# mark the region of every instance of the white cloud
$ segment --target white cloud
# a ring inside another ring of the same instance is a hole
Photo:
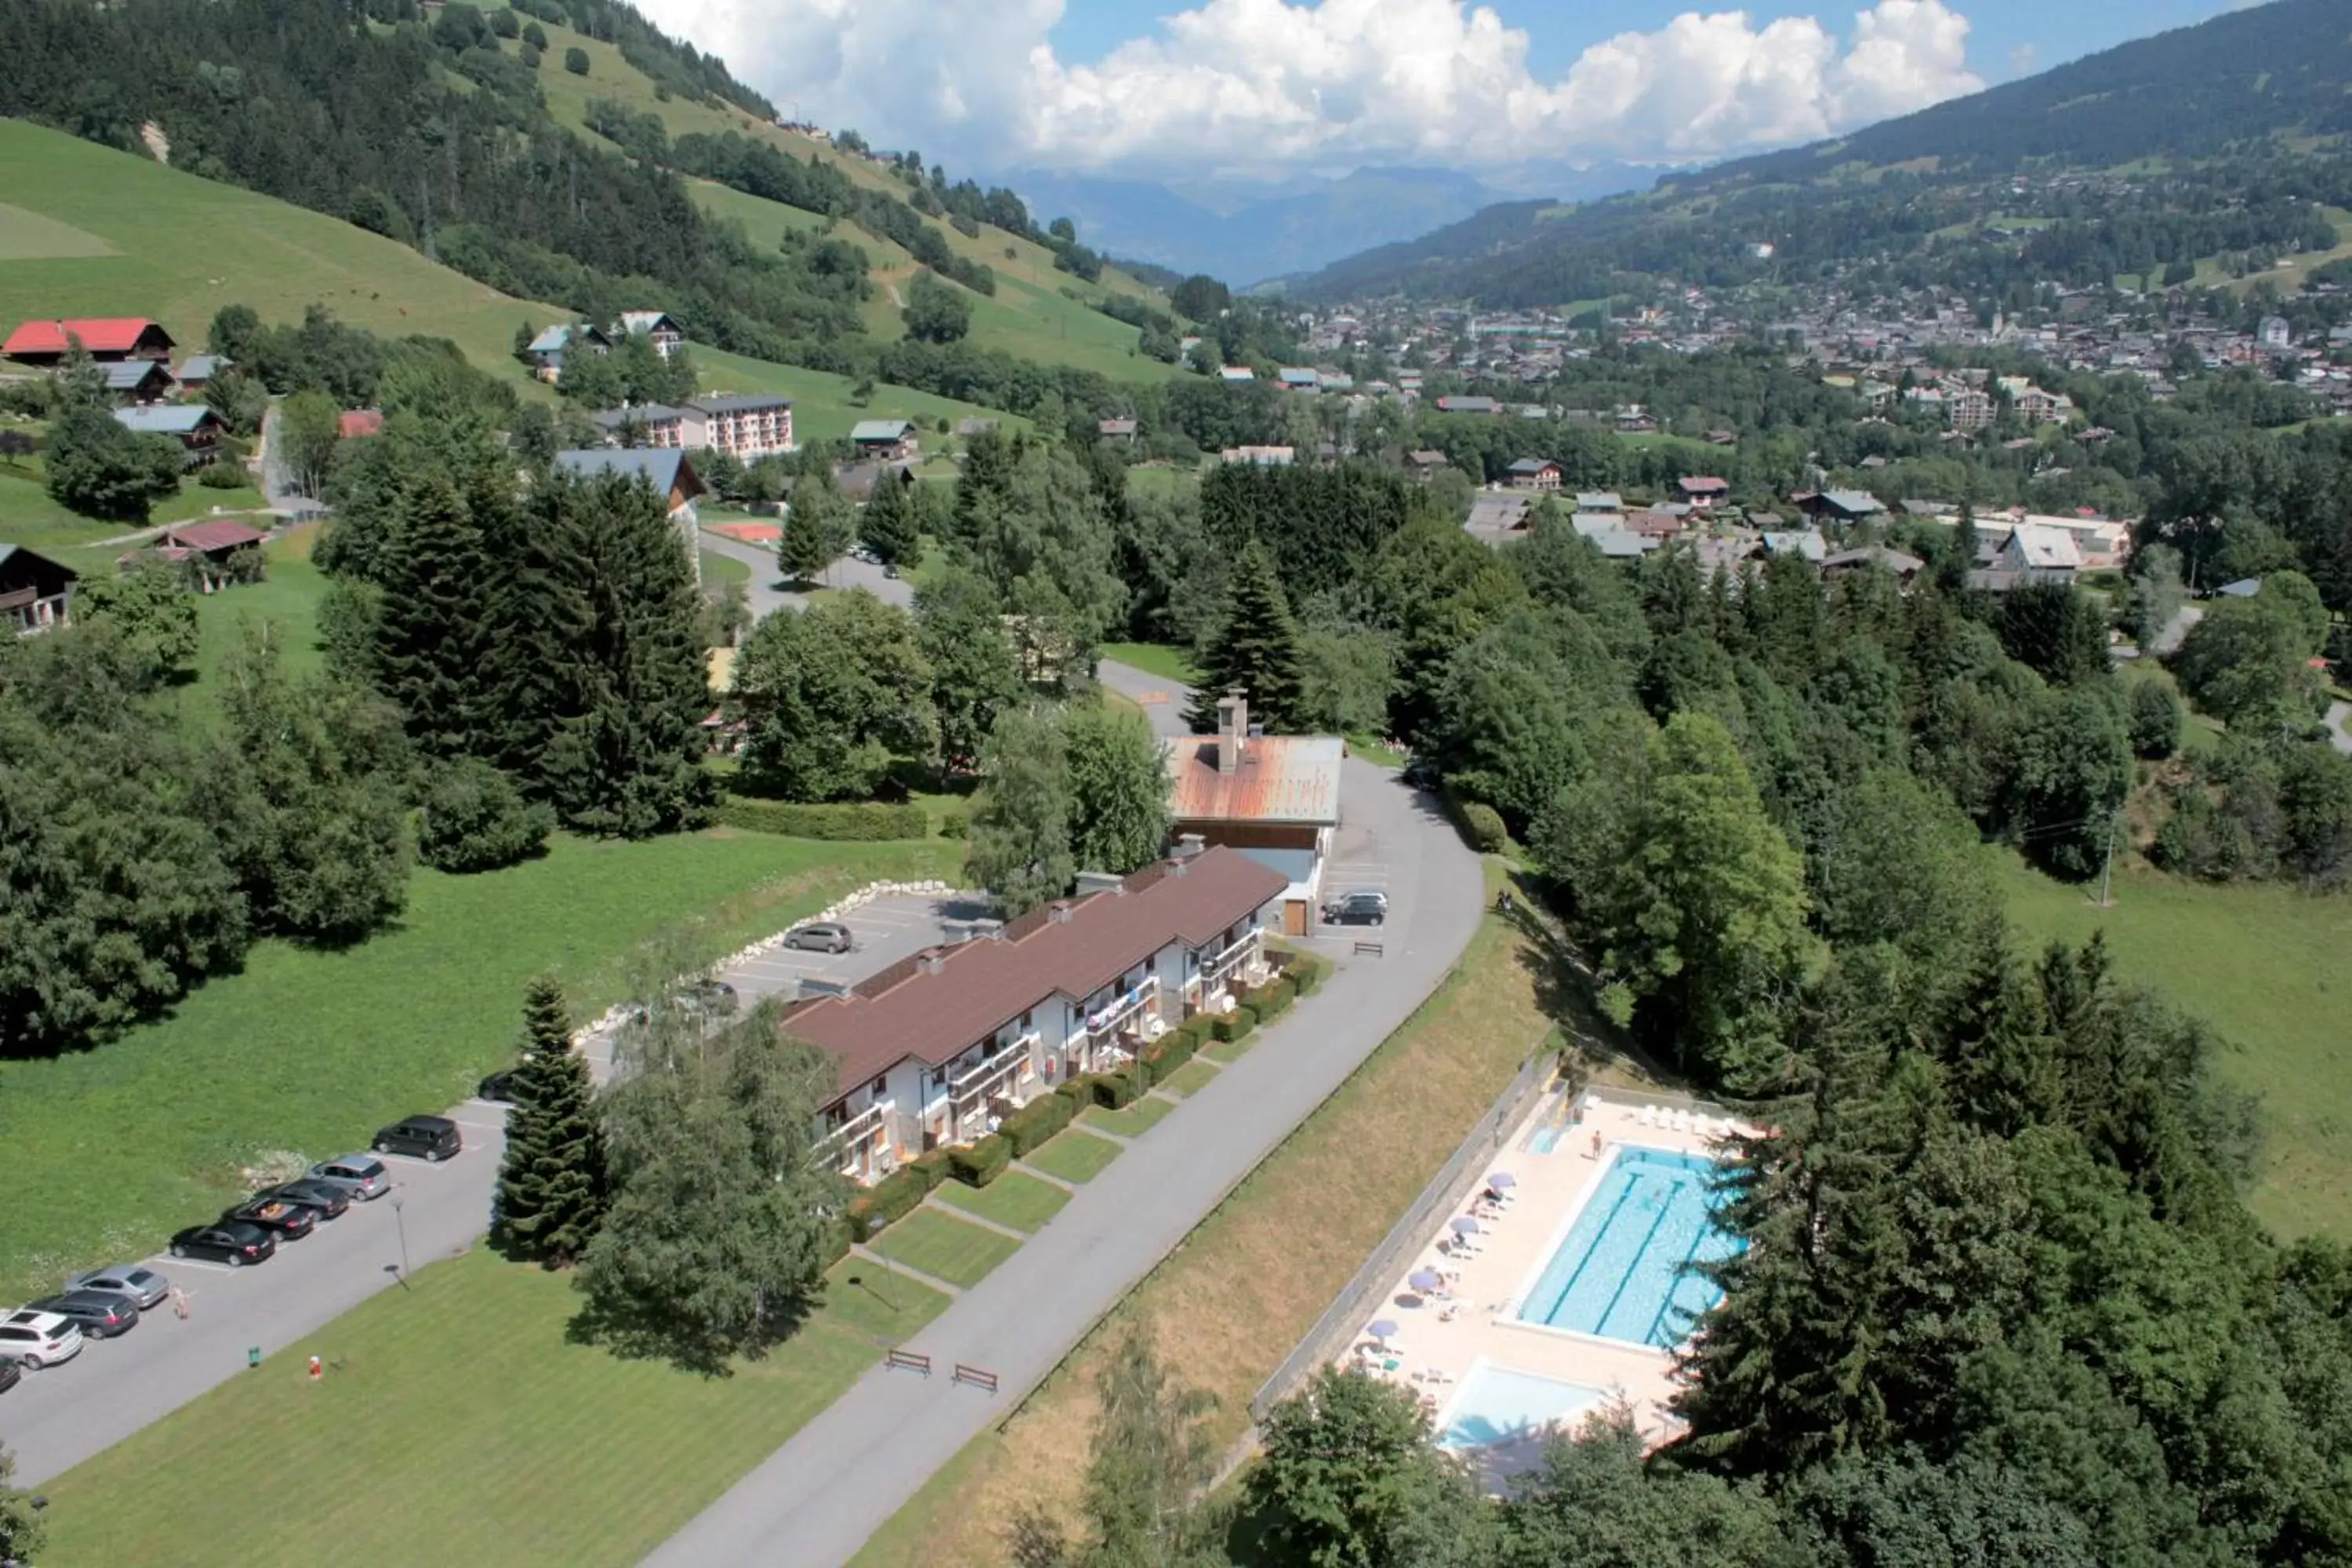
[[[955,167],[1019,163],[1075,170],[1283,174],[1297,168],[1412,162],[1489,169],[1539,160],[1599,157],[1677,163],[1822,136],[1981,88],[1965,62],[1969,21],[1938,0],[1885,0],[1857,14],[1844,43],[1810,16],[1755,25],[1745,12],[1685,13],[1653,32],[1626,32],[1591,46],[1559,79],[1545,82],[1527,68],[1528,36],[1466,0],[1205,0],[1091,64],[1061,61],[1048,41],[1063,0],[643,0],[656,22],[714,51],[784,108],[827,125],[857,127],[880,144],[914,145]]]

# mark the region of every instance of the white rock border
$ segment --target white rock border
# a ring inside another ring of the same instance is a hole
[[[715,962],[709,967],[712,973],[765,955],[781,947],[791,931],[813,921],[837,921],[879,898],[913,896],[940,898],[960,891],[942,879],[878,880],[850,892],[814,915],[798,921]],[[574,1047],[619,1028],[632,1003],[617,1003],[590,1024],[573,1032]]]

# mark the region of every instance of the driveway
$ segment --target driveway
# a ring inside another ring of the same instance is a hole
[[[189,1292],[192,1316],[183,1322],[166,1305],[121,1339],[94,1343],[69,1364],[31,1374],[0,1401],[0,1434],[16,1458],[18,1486],[41,1484],[246,1370],[249,1347],[269,1355],[316,1332],[379,1291],[396,1287],[404,1253],[412,1269],[462,1252],[486,1232],[502,1152],[505,1106],[471,1099],[446,1112],[461,1124],[465,1149],[442,1164],[387,1156],[396,1178],[394,1196],[355,1207],[258,1267],[237,1268],[159,1254],[148,1260]],[[747,999],[790,992],[801,973],[825,972],[854,983],[940,939],[940,920],[974,911],[954,900],[909,898],[876,900],[848,920],[859,944],[847,955],[779,953],[719,972]],[[612,1040],[604,1036],[583,1048],[599,1082],[611,1069]]]
[[[806,595],[783,589],[775,551],[704,530],[699,541],[701,550],[741,562],[751,568],[751,577],[748,588],[749,604],[755,621],[780,609],[802,610],[809,602]],[[831,564],[822,575],[820,586],[840,589],[865,587],[887,603],[911,609],[914,589],[905,579],[887,575],[880,566],[845,555]]]
[[[1312,998],[1127,1150],[1012,1257],[908,1342],[940,1369],[929,1379],[877,1366],[647,1561],[663,1568],[775,1563],[807,1568],[841,1565],[967,1443],[1006,1415],[1095,1324],[1401,1025],[1457,961],[1477,926],[1485,897],[1481,867],[1431,800],[1407,789],[1394,773],[1351,757],[1342,781],[1347,814],[1378,846],[1394,914],[1381,934],[1384,956],[1352,958]],[[1108,663],[1098,673],[1115,690],[1169,689],[1169,683]],[[951,1384],[948,1371],[959,1362],[997,1374],[999,1394]]]

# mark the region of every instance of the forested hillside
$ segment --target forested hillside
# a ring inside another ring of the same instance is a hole
[[[2318,208],[2352,199],[2352,167],[2333,141],[2352,126],[2341,85],[2352,72],[2352,5],[2344,0],[2283,0],[2146,39],[1839,139],[1660,179],[1654,190],[1572,208],[1536,202],[1496,206],[1433,235],[1337,263],[1292,289],[1310,300],[1398,292],[1512,308],[1649,292],[1663,279],[1712,286],[1816,283],[1861,265],[1884,264],[1902,284],[1937,284],[1993,292],[2045,280],[2088,287],[2126,272],[2185,283],[2210,257],[2330,249],[2338,231]]]

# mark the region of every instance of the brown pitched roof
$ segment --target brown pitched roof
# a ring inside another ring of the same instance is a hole
[[[161,539],[163,544],[197,552],[211,552],[266,542],[268,534],[232,519],[179,525],[165,531]]]
[[[876,974],[846,997],[818,997],[796,1005],[784,1015],[784,1028],[834,1054],[840,1060],[839,1092],[845,1093],[910,1055],[939,1066],[1057,993],[1081,1001],[1175,939],[1198,948],[1284,891],[1287,879],[1236,850],[1216,847],[1177,868],[1163,861],[1128,877],[1121,891],[1070,899],[1008,925],[999,935],[919,955]]]

